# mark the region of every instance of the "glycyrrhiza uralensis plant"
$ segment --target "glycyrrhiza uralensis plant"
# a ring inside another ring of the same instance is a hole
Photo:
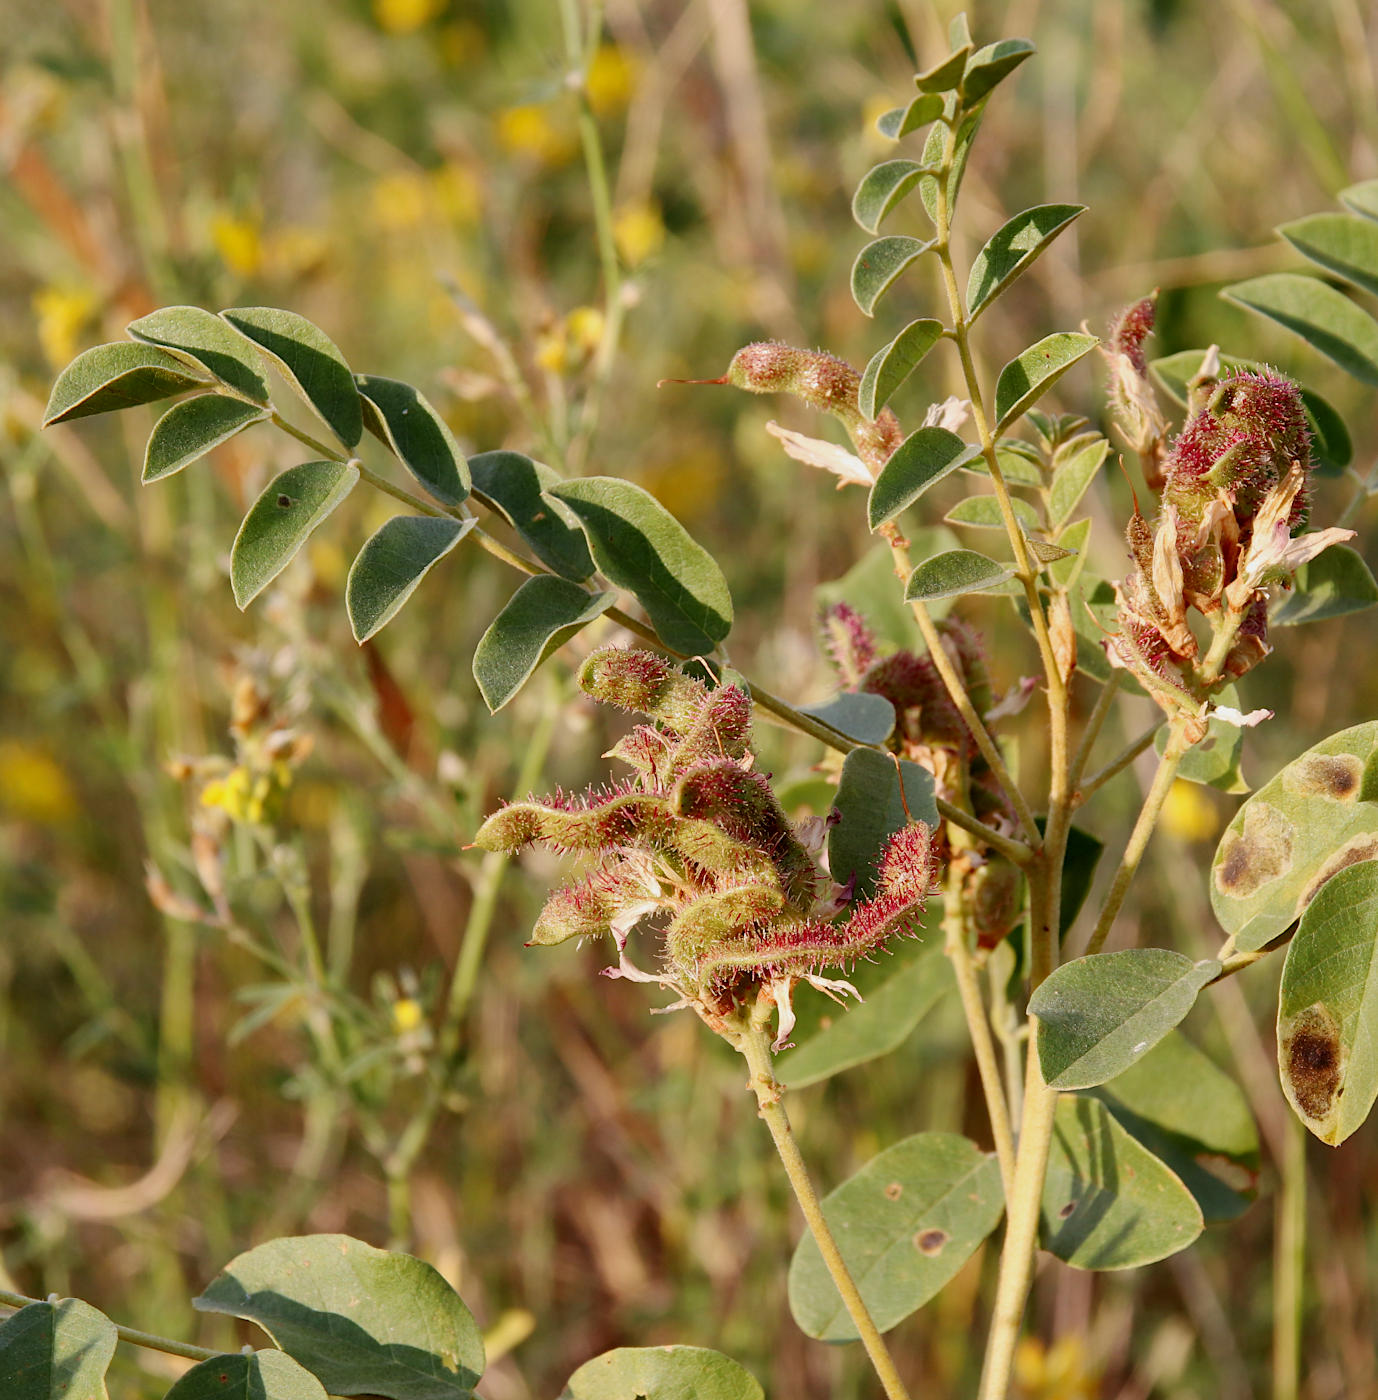
[[[938,312],[904,325],[859,373],[832,355],[764,342],[743,348],[715,383],[798,400],[841,423],[852,448],[775,428],[788,454],[866,492],[866,523],[888,550],[915,632],[910,647],[886,647],[856,600],[833,603],[819,617],[819,643],[837,673],[836,696],[805,711],[735,669],[726,651],[734,610],[725,570],[646,490],[613,474],[570,478],[511,450],[465,458],[440,414],[410,385],[353,370],[325,333],[290,311],[167,307],[131,324],[129,341],[85,352],[53,388],[50,423],[180,396],[149,436],[144,480],[172,476],[236,433],[270,422],[314,454],[270,482],[244,518],[230,558],[231,584],[242,608],[271,586],[314,530],[362,480],[406,506],[360,547],[345,588],[349,622],[361,643],[382,628],[448,553],[477,545],[525,577],[476,647],[472,670],[489,709],[498,710],[564,644],[611,621],[638,641],[583,650],[576,681],[587,697],[636,717],[608,755],[616,769],[590,792],[518,797],[481,823],[475,845],[504,857],[539,843],[574,858],[529,935],[537,946],[606,937],[612,977],[654,985],[744,1056],[756,1101],[810,1229],[789,1267],[789,1299],[800,1327],[819,1340],[860,1340],[891,1400],[909,1394],[882,1336],[927,1302],[1001,1229],[980,1400],[1006,1396],[1038,1249],[1080,1270],[1130,1269],[1186,1249],[1209,1221],[1239,1214],[1255,1186],[1258,1142],[1235,1089],[1176,1028],[1205,989],[1285,947],[1278,1015],[1280,1083],[1302,1124],[1329,1144],[1351,1135],[1378,1097],[1378,723],[1335,733],[1292,762],[1240,806],[1207,877],[1224,944],[1203,960],[1163,946],[1104,951],[1176,778],[1238,792],[1241,732],[1268,719],[1235,688],[1270,654],[1276,629],[1370,606],[1378,589],[1341,523],[1309,528],[1313,478],[1349,470],[1349,435],[1327,402],[1262,364],[1203,349],[1148,363],[1154,297],[1132,304],[1101,339],[1083,329],[1050,332],[985,382],[972,349],[979,323],[1084,208],[1050,203],[1017,213],[959,270],[951,238],[964,171],[987,101],[1035,50],[1023,39],[977,47],[959,18],[948,55],[916,77],[914,98],[879,119],[883,134],[916,149],[867,173],[852,208],[868,234],[903,206],[924,232],[878,235],[856,257],[851,290],[868,316],[901,279],[936,271]],[[790,1130],[784,1092],[885,1052],[950,988],[964,1011],[994,1152],[958,1134],[923,1132],[894,1143],[820,1202]],[[365,1247],[317,1240],[278,1242],[237,1260],[201,1302],[259,1320],[313,1378],[273,1354],[204,1358],[205,1367],[256,1367],[255,1393],[286,1397],[334,1389],[404,1396],[369,1354],[340,1359],[299,1338],[287,1279],[298,1267]],[[1117,432],[1141,471],[1116,582],[1089,573],[1086,495],[1115,449],[1087,419],[1038,406],[1059,379],[1099,350]],[[1366,383],[1378,382],[1378,324],[1346,293],[1310,277],[1282,273],[1232,287],[1229,296],[1296,331]],[[569,1396],[760,1395],[756,1381],[723,1355],[691,1347],[607,1353],[571,1377]],[[1301,253],[1364,291],[1378,286],[1378,196],[1365,184],[1342,195],[1350,211],[1299,220],[1282,231]],[[21,1344],[48,1369],[79,1346],[93,1377],[114,1345],[111,1324],[71,1302],[30,1304],[0,1329],[0,1361]],[[757,761],[752,724],[766,717],[816,740],[833,791],[827,816],[794,821]],[[1075,924],[1106,843],[1073,821],[1092,796],[1155,747],[1158,766],[1083,935]],[[1009,599],[1037,650],[1037,679],[1009,678],[951,604],[977,593]],[[216,804],[245,825],[267,829],[295,739],[211,778]],[[357,1316],[373,1338],[421,1350],[447,1395],[470,1392],[483,1356],[422,1345],[412,1321]],[[926,507],[959,480],[972,488],[944,520],[999,544],[911,557]],[[927,355],[955,354],[965,393],[911,417],[900,395]],[[1150,697],[1158,720],[1119,753],[1097,756],[1105,719],[1125,694]],[[303,432],[271,397],[264,362],[272,363],[331,436]],[[861,1002],[855,968],[897,952],[890,978]],[[826,1027],[803,1035],[796,1009],[819,995],[840,1003]],[[1046,741],[1017,776],[1010,739],[1023,726]],[[355,1304],[311,1303],[322,1328]],[[450,1328],[470,1328],[456,1298],[440,1297]],[[369,466],[365,432],[395,461]],[[232,910],[212,899],[218,926],[233,929]]]

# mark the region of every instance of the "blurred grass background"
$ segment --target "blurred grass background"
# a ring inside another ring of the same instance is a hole
[[[78,1294],[135,1326],[222,1346],[244,1338],[187,1304],[223,1261],[269,1234],[341,1229],[380,1244],[398,1230],[375,1150],[341,1117],[312,1067],[301,998],[280,998],[252,1032],[232,1039],[262,971],[226,939],[160,915],[144,892],[145,861],[185,875],[192,794],[165,771],[170,758],[223,753],[233,687],[253,675],[316,748],[295,777],[282,829],[304,853],[333,968],[373,1013],[358,1081],[376,1123],[395,1129],[421,1092],[431,1022],[482,877],[467,843],[480,814],[511,789],[534,730],[555,720],[543,787],[600,775],[604,718],[569,699],[562,660],[496,719],[486,716],[467,668],[474,642],[516,583],[475,551],[451,557],[401,618],[360,653],[339,600],[352,549],[391,511],[359,492],[315,539],[274,603],[235,612],[224,572],[238,515],[295,448],[258,428],[156,492],[136,485],[152,409],[37,433],[55,370],[156,304],[284,304],[321,323],[357,370],[411,379],[441,408],[468,451],[515,446],[569,470],[624,474],[648,487],[723,559],[738,606],[733,661],[792,700],[818,699],[828,687],[810,637],[815,591],[867,552],[859,501],[788,461],[763,430],[769,417],[819,433],[792,405],[654,383],[663,376],[716,375],[745,341],[769,336],[832,349],[858,365],[938,292],[917,280],[868,323],[846,290],[861,235],[847,209],[856,179],[889,149],[871,123],[909,89],[908,33],[925,60],[940,51],[954,4],[614,0],[586,84],[609,165],[627,319],[605,385],[590,362],[606,310],[558,0],[221,0],[5,0],[0,125],[0,1102],[0,1286]],[[783,1271],[797,1226],[732,1059],[688,1017],[650,1018],[644,992],[594,977],[602,950],[524,951],[521,944],[555,867],[536,858],[507,880],[463,1034],[459,1084],[412,1174],[403,1241],[446,1272],[506,1353],[482,1383],[489,1400],[552,1396],[575,1365],[609,1346],[674,1340],[722,1348],[751,1367],[775,1397],[861,1397],[871,1385],[857,1355],[807,1342],[787,1316]],[[1342,185],[1378,174],[1372,20],[1356,0],[1231,0],[1218,4],[1018,0],[969,7],[978,41],[1027,33],[1041,53],[992,101],[963,192],[962,263],[1008,214],[1037,201],[1082,201],[1092,209],[980,327],[987,372],[1050,329],[1099,328],[1125,302],[1160,287],[1158,354],[1210,343],[1280,364],[1325,392],[1348,417],[1365,475],[1378,437],[1371,395],[1215,296],[1222,282],[1293,264],[1271,226],[1329,205]],[[1125,1276],[1043,1275],[1019,1372],[1026,1397],[1268,1396],[1275,1182],[1287,1124],[1271,1065],[1270,999],[1278,968],[1265,966],[1206,1000],[1188,1025],[1200,1043],[1245,1076],[1266,1144],[1260,1201],[1185,1257]],[[1313,1145],[1303,1393],[1312,1398],[1375,1395],[1378,1145],[1371,1125],[1335,1153]],[[791,1098],[808,1157],[829,1186],[893,1139],[928,1126],[983,1133],[959,1022],[936,1014],[899,1054]],[[1244,695],[1278,717],[1246,738],[1246,774],[1256,782],[1322,735],[1376,713],[1369,616],[1288,633]],[[1181,788],[1124,923],[1190,952],[1215,946],[1203,870],[1232,801]],[[962,1395],[972,1387],[994,1259],[984,1250],[941,1297],[894,1335],[901,1366],[924,1394]],[[1114,471],[1098,485],[1096,567],[1116,578],[1130,488]],[[1006,684],[1035,661],[1007,614],[988,601],[973,606]],[[512,347],[533,394],[525,408],[502,382],[454,288]],[[259,859],[237,850],[238,895],[296,951]],[[120,1353],[112,1392],[142,1398],[167,1388],[164,1358]],[[1128,777],[1087,808],[1081,823],[1115,840],[1138,802]],[[894,405],[906,422],[958,386],[937,355]],[[768,729],[762,747],[778,778],[807,777],[811,748]],[[1058,388],[1062,407],[1101,417],[1100,387],[1084,372]],[[1327,524],[1354,487],[1324,484],[1315,517]],[[1108,745],[1145,722],[1131,706]],[[1036,723],[1022,761],[1038,772]]]

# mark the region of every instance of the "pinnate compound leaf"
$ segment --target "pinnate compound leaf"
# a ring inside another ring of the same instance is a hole
[[[1302,565],[1295,574],[1293,588],[1272,611],[1270,621],[1278,627],[1328,619],[1367,609],[1378,602],[1378,584],[1364,559],[1352,548],[1342,545],[1332,545],[1317,557]]]
[[[616,596],[608,592],[592,593],[572,582],[545,574],[526,579],[481,638],[473,655],[472,671],[490,713],[494,713],[509,702],[546,658],[612,605]]]
[[[1279,226],[1277,232],[1308,259],[1329,271],[1370,292],[1378,292],[1378,222],[1351,214],[1327,212],[1314,214]]]
[[[172,406],[159,419],[148,438],[142,475],[143,484],[148,484],[176,473],[252,424],[268,419],[268,410],[235,398],[210,393],[193,396]]]
[[[1369,859],[1340,870],[1307,906],[1287,953],[1280,986],[1277,1031],[1279,1073],[1285,1094],[1306,1127],[1323,1142],[1337,1146],[1365,1122],[1378,1095],[1378,860]]]
[[[1017,214],[996,232],[977,255],[972,264],[967,289],[968,317],[973,320],[1041,256],[1058,236],[1086,211],[1086,206],[1066,204],[1048,204],[1034,207]]]
[[[924,72],[916,75],[914,81],[922,94],[939,94],[956,89],[962,80],[971,46],[967,43],[960,46],[945,58]]]
[[[877,129],[884,135],[893,140],[897,140],[930,124],[942,115],[943,103],[940,94],[933,93],[919,95],[905,107],[896,108],[886,112],[877,120]]]
[[[31,1302],[0,1323],[0,1394],[7,1400],[107,1400],[105,1376],[117,1343],[116,1326],[100,1312],[83,1301],[68,1298],[55,1302]]]
[[[1282,272],[1231,285],[1221,295],[1288,328],[1363,383],[1378,386],[1378,321],[1339,291],[1319,279]]]
[[[1349,187],[1340,192],[1339,199],[1350,210],[1369,219],[1378,220],[1378,180],[1368,180]]]
[[[907,583],[905,596],[908,601],[927,601],[958,596],[968,593],[997,591],[1014,577],[1014,569],[975,551],[958,549],[946,552],[926,561],[914,570]]]
[[[209,383],[209,375],[156,346],[134,341],[99,345],[81,353],[63,369],[53,387],[45,411],[42,426],[115,411],[163,399]]]
[[[1196,962],[1169,949],[1137,948],[1077,958],[1059,967],[1036,989],[1028,1004],[1029,1013],[1038,1016],[1037,1047],[1045,1082],[1055,1089],[1081,1089],[1103,1084],[1129,1068],[1187,1015],[1202,988],[1221,971],[1215,960]]]
[[[257,350],[251,343],[214,313],[195,306],[175,306],[157,310],[129,324],[126,329],[136,340],[161,347],[183,361],[195,364],[254,402],[266,406],[269,402],[268,386]]]
[[[562,480],[554,470],[514,451],[500,450],[477,455],[468,460],[475,494],[489,508],[502,515],[547,566],[562,577],[579,583],[594,574],[594,564],[583,533],[574,514],[565,506],[544,493]]]
[[[385,444],[435,499],[446,505],[457,505],[468,496],[471,485],[468,465],[448,425],[424,396],[412,386],[401,381],[370,375],[359,375],[354,378],[362,399],[363,425]]]
[[[931,426],[918,428],[899,445],[884,464],[873,485],[868,499],[868,520],[872,532],[893,519],[910,506],[929,488],[958,468],[980,457],[980,449],[967,444],[959,436],[941,427]]]
[[[973,140],[980,123],[982,108],[978,106],[959,121],[955,136],[951,171],[948,178],[947,189],[948,214],[950,219],[955,205]],[[922,155],[924,164],[935,167],[941,165],[947,136],[947,127],[939,125],[930,130]],[[926,175],[920,182],[920,196],[930,220],[937,224],[939,197],[939,178]]]
[[[858,393],[859,407],[864,416],[873,420],[880,411],[942,336],[944,331],[942,322],[932,318],[922,318],[910,323],[869,361],[863,373]]]
[[[852,294],[858,306],[867,316],[871,316],[880,298],[912,263],[932,246],[932,242],[901,235],[892,235],[876,239],[861,250],[853,266],[851,278]]]
[[[943,518],[949,523],[973,528],[1003,531],[1005,527],[998,500],[994,495],[986,494],[966,498],[952,507]],[[1011,496],[1010,501],[1012,512],[1017,522],[1028,531],[1038,527],[1037,514],[1032,504],[1021,498]]]
[[[663,643],[684,655],[708,654],[726,637],[732,625],[733,607],[727,584],[715,560],[654,497],[642,487],[615,477],[589,477],[552,486],[546,494],[568,506],[581,522],[598,568],[611,582],[636,596]]]
[[[1335,733],[1291,762],[1243,803],[1220,840],[1212,864],[1211,897],[1215,914],[1240,951],[1257,951],[1285,932],[1303,913],[1330,877],[1348,866],[1378,857],[1378,784],[1369,778],[1378,762],[1378,722],[1369,722]]]
[[[198,1310],[239,1317],[259,1324],[282,1350],[316,1376],[330,1394],[382,1396],[387,1400],[467,1400],[485,1367],[483,1340],[473,1317],[453,1289],[433,1267],[411,1256],[377,1249],[344,1235],[322,1234],[274,1240],[250,1250],[231,1261],[193,1304]]]
[[[398,516],[387,521],[363,544],[350,569],[346,584],[346,605],[355,639],[361,644],[373,636],[396,615],[432,567],[455,547],[477,522],[472,518],[460,521],[448,517]]]
[[[878,164],[863,177],[854,195],[852,206],[853,218],[865,231],[874,235],[885,218],[907,194],[911,192],[921,176],[930,172],[920,162],[904,159],[895,159]]]
[[[895,724],[895,707],[885,696],[864,692],[842,691],[820,704],[800,707],[800,711],[861,744],[881,744],[892,734]]]
[[[325,1400],[326,1391],[315,1375],[280,1350],[264,1349],[247,1354],[233,1353],[203,1361],[182,1375],[167,1393],[165,1400]]]
[[[828,833],[829,868],[835,881],[845,885],[854,876],[856,896],[867,897],[874,891],[877,866],[888,838],[911,819],[936,830],[938,822],[932,773],[921,765],[904,760],[896,761],[890,754],[869,748],[856,748],[846,755],[835,801],[836,818]]]
[[[671,1345],[645,1348],[620,1348],[603,1354],[582,1365],[569,1379],[558,1400],[765,1400],[762,1388],[752,1375],[732,1359],[717,1351],[693,1346]]]
[[[996,396],[997,433],[1002,432],[1021,416],[1064,374],[1099,343],[1097,337],[1083,333],[1063,332],[1050,335],[1023,352],[1004,366],[997,381]]]
[[[272,480],[246,514],[231,551],[231,581],[237,606],[243,609],[287,566],[310,534],[347,496],[359,478],[357,466],[339,461],[315,461],[291,467]]]
[[[362,410],[353,375],[337,346],[319,327],[297,313],[270,307],[250,307],[222,310],[221,316],[268,355],[291,385],[346,447],[355,448],[363,434]]]
[[[1165,1258],[1189,1246],[1204,1229],[1203,1213],[1192,1194],[1172,1170],[1131,1136],[1102,1102],[1092,1097],[1064,1096],[1057,1105],[1041,1213],[1042,1246],[1073,1267],[1090,1270],[1113,1270],[1134,1267]]]
[[[952,1133],[930,1132],[913,1135],[886,1149],[823,1199],[823,1211],[859,1291],[879,1331],[887,1331],[932,1299],[950,1280],[999,1222],[1004,1205],[998,1162],[967,1139]],[[816,1339],[838,1342],[858,1337],[811,1235],[803,1237],[789,1269],[788,1288],[791,1311],[803,1332]]]
[[[1016,38],[1002,40],[982,48],[971,55],[961,85],[961,96],[964,104],[970,106],[983,100],[990,91],[1036,51],[1034,44],[1025,39]]]
[[[1054,476],[1049,498],[1049,514],[1054,530],[1060,529],[1068,521],[1086,493],[1109,452],[1110,443],[1103,438],[1098,437],[1059,466]]]

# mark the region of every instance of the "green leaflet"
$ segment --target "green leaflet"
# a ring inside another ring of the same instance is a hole
[[[478,454],[469,460],[474,492],[483,503],[506,519],[546,566],[564,578],[578,582],[587,579],[594,571],[594,563],[576,516],[565,506],[544,493],[562,480],[554,470],[517,452],[501,450]]]
[[[863,373],[858,392],[859,409],[864,416],[872,421],[945,332],[943,324],[934,318],[922,318],[910,323],[869,361]]]
[[[0,1394],[7,1400],[107,1400],[106,1373],[118,1341],[115,1325],[99,1311],[82,1301],[70,1298],[52,1302],[32,1302],[0,1323]]]
[[[145,485],[177,473],[253,423],[265,421],[269,415],[267,410],[238,399],[212,393],[195,395],[172,406],[158,419],[147,442],[142,478]]]
[[[851,279],[852,293],[859,308],[868,316],[872,315],[880,298],[912,263],[932,246],[931,242],[900,235],[893,235],[877,239],[862,249],[853,266]]]
[[[1264,276],[1228,286],[1222,293],[1225,298],[1258,313],[1288,328],[1365,384],[1378,385],[1378,321],[1342,293],[1315,278],[1285,273]]]
[[[1064,374],[1099,343],[1094,335],[1063,332],[1047,336],[1006,364],[997,381],[995,410],[997,435],[1002,433],[1042,396]]]
[[[979,449],[968,445],[954,433],[937,426],[919,428],[904,440],[885,463],[872,486],[868,501],[868,519],[872,532],[897,516],[932,486],[955,470],[979,457]]]
[[[268,388],[256,347],[217,315],[196,306],[174,306],[157,310],[129,324],[126,331],[135,339],[164,349],[183,361],[206,371],[247,398],[265,407],[269,404]]]
[[[189,367],[184,360],[157,347],[139,342],[118,342],[94,347],[81,353],[58,375],[45,410],[42,427],[157,401],[210,383],[210,377],[199,366]]]
[[[363,644],[394,617],[433,566],[451,551],[477,523],[472,518],[461,521],[447,517],[399,516],[386,521],[361,548],[350,569],[346,585],[346,607],[356,641]]]
[[[325,1400],[326,1391],[313,1374],[281,1351],[266,1349],[247,1354],[233,1353],[203,1361],[181,1376],[167,1393],[165,1400]]]
[[[891,702],[882,696],[865,692],[842,691],[823,703],[799,707],[800,711],[861,744],[874,745],[883,743],[895,729],[895,709]]]
[[[642,1348],[618,1348],[584,1363],[569,1379],[558,1400],[765,1400],[760,1385],[750,1373],[724,1354],[700,1347],[671,1345]]]
[[[992,236],[973,261],[967,286],[967,305],[969,320],[973,321],[1050,247],[1053,241],[1086,210],[1085,206],[1065,204],[1048,204],[1030,208],[1014,216]]]
[[[1378,583],[1363,558],[1353,549],[1344,545],[1332,545],[1317,557],[1301,566],[1294,576],[1293,587],[1272,610],[1270,620],[1274,626],[1288,626],[1333,618],[1364,610],[1378,603]]]
[[[959,549],[946,552],[924,562],[914,569],[907,583],[905,599],[926,601],[951,597],[973,592],[995,592],[1014,577],[1014,569],[975,551]]]
[[[856,897],[867,897],[874,891],[877,866],[888,838],[911,818],[935,830],[938,823],[932,774],[922,766],[870,748],[856,748],[846,756],[834,804],[838,816],[828,833],[829,868],[835,881],[844,884],[854,877]],[[899,787],[903,773],[903,795]]]
[[[1378,292],[1378,224],[1370,219],[1345,213],[1326,212],[1314,214],[1279,226],[1276,231],[1309,260],[1370,292]]]
[[[919,162],[905,159],[896,159],[881,163],[871,169],[863,178],[854,194],[852,205],[853,218],[865,231],[874,235],[885,218],[913,189],[922,175],[934,173]]]
[[[355,382],[362,399],[363,425],[387,446],[435,499],[446,505],[457,505],[467,497],[471,485],[468,465],[444,419],[417,389],[401,381],[370,375],[356,375]]]

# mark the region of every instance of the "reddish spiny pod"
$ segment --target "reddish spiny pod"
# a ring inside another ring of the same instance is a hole
[[[650,716],[675,732],[682,733],[688,729],[708,692],[703,684],[679,671],[667,661],[647,651],[609,646],[593,652],[581,666],[577,678],[580,688],[596,700],[625,710]]]
[[[823,609],[819,618],[819,631],[822,648],[833,664],[844,689],[853,690],[860,688],[863,678],[877,661],[877,648],[875,635],[860,613],[845,602],[839,602]]]

